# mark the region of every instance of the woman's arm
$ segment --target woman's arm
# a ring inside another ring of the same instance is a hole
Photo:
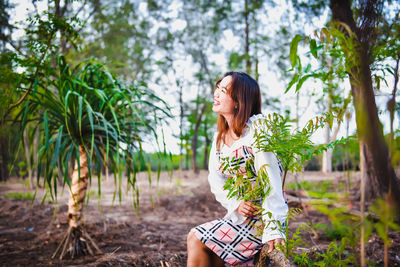
[[[210,185],[211,191],[215,196],[216,200],[221,203],[221,204],[227,211],[227,215],[231,218],[233,222],[237,222],[242,216],[236,212],[236,210],[241,202],[234,198],[228,199],[228,191],[223,189],[226,179],[217,171],[217,167],[219,163],[216,154],[216,142],[215,137],[214,139],[210,153],[209,160],[209,173],[208,180]]]
[[[264,200],[262,205],[263,209],[263,214],[262,216],[266,224],[263,232],[262,241],[263,243],[280,238],[285,239],[284,229],[280,228],[278,221],[279,221],[282,227],[285,227],[285,222],[288,211],[288,207],[284,199],[282,189],[280,171],[277,158],[272,152],[267,152],[259,151],[255,153],[255,166],[258,173],[265,171],[268,175],[270,189],[268,196]]]

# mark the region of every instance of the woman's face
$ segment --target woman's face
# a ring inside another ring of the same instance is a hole
[[[233,115],[233,112],[235,104],[229,93],[231,85],[232,80],[232,76],[226,76],[221,80],[214,93],[214,101],[212,111],[216,112],[225,117]]]

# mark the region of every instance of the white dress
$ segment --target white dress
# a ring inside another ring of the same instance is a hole
[[[281,183],[281,175],[282,169],[275,155],[271,152],[258,151],[254,145],[254,133],[257,126],[253,123],[264,116],[260,114],[251,116],[242,135],[242,136],[229,147],[224,145],[217,152],[216,145],[216,135],[215,135],[210,153],[209,164],[209,174],[208,178],[211,190],[215,196],[217,201],[228,210],[224,218],[205,223],[192,229],[201,242],[202,242],[221,258],[229,265],[245,264],[252,265],[254,255],[261,249],[262,244],[277,238],[286,238],[278,226],[277,220],[284,228],[288,210],[287,204],[283,195]],[[234,163],[235,167],[239,169],[246,179],[253,179],[261,167],[264,167],[268,173],[270,187],[268,196],[263,200],[259,200],[263,207],[265,227],[261,238],[258,234],[258,229],[263,226],[259,217],[251,217],[247,218],[237,213],[236,210],[241,201],[235,198],[228,198],[228,191],[223,189],[224,184],[229,177],[235,176],[235,174],[224,171],[222,167],[223,159],[228,157],[230,159],[235,158]],[[253,159],[249,162],[254,162],[251,173],[245,170],[245,166],[248,159]],[[271,217],[266,214],[270,213]]]

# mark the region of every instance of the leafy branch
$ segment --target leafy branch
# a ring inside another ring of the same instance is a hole
[[[254,122],[255,132],[255,140],[254,144],[257,149],[267,152],[273,152],[280,160],[284,171],[282,185],[284,188],[286,177],[288,172],[302,172],[304,162],[308,160],[313,156],[321,153],[329,148],[332,148],[339,143],[343,143],[346,139],[343,138],[325,145],[320,145],[316,146],[311,140],[311,136],[320,128],[322,128],[327,123],[332,126],[333,116],[331,113],[326,113],[322,116],[308,121],[308,122],[304,128],[300,130],[296,129],[292,132],[289,119],[290,118],[274,113]]]
[[[266,170],[267,165],[265,165],[256,173],[254,166],[254,157],[251,157],[246,160],[244,169],[240,166],[239,161],[243,159],[240,158],[232,157],[226,157],[222,159],[222,169],[223,173],[228,174],[228,178],[224,186],[224,190],[228,190],[228,198],[232,198],[235,197],[239,200],[249,201],[253,201],[257,206],[257,201],[261,200],[269,195],[271,189],[268,174]]]

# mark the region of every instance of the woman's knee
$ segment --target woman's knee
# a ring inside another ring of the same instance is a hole
[[[208,250],[207,246],[206,246],[201,242],[193,231],[190,231],[187,236],[187,246],[188,250]]]
[[[190,231],[187,236],[187,246],[190,247],[196,245],[198,242],[199,241],[197,237],[193,231]]]

